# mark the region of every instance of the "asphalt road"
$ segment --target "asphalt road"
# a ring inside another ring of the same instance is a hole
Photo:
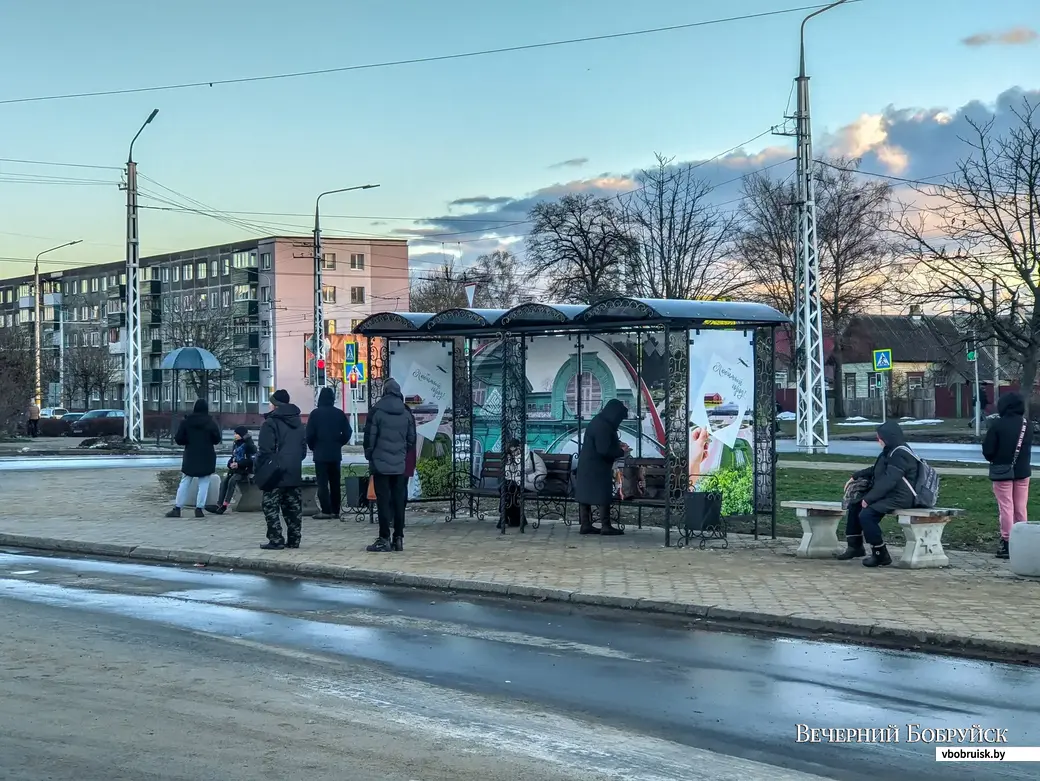
[[[910,446],[924,458],[939,461],[975,463],[985,463],[979,446],[957,444],[910,441]],[[829,445],[828,454],[833,455],[864,457],[875,457],[878,452],[878,445],[874,442],[832,440]],[[777,440],[777,452],[781,454],[800,452],[794,439]],[[1032,463],[1040,463],[1040,448],[1034,447],[1032,451]],[[907,434],[912,437],[912,431]]]
[[[1040,673],[1034,669],[829,644],[708,632],[633,614],[589,613],[528,603],[462,600],[415,590],[384,590],[203,570],[0,553],[0,777],[11,781],[121,779],[137,781],[283,779],[374,781],[620,780],[643,781],[866,779],[1036,779],[1035,765],[935,763],[931,744],[797,744],[797,726],[871,728],[912,723],[926,727],[1007,728],[1010,745],[1035,745],[1040,731]]]

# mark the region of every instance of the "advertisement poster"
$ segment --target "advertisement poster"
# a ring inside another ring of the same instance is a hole
[[[400,384],[406,405],[411,409],[416,422],[416,473],[409,482],[409,499],[448,495],[450,488],[450,459],[452,420],[452,369],[453,351],[451,342],[400,341],[390,343],[390,375]],[[427,483],[423,485],[423,472]]]
[[[693,490],[711,490],[723,493],[723,515],[748,515],[752,513],[753,495],[753,444],[754,352],[751,332],[718,330],[691,332],[689,392],[690,406],[690,485]]]

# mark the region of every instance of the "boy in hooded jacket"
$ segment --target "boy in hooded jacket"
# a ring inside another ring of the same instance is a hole
[[[176,495],[174,507],[165,515],[169,518],[179,518],[183,507],[187,502],[192,479],[198,480],[196,500],[195,516],[199,518],[204,517],[209,484],[208,478],[216,472],[216,455],[215,446],[221,443],[222,437],[221,431],[209,413],[208,404],[205,399],[199,399],[194,403],[193,412],[182,419],[175,436],[175,442],[184,448],[182,460],[182,478]]]
[[[284,548],[299,548],[302,535],[302,463],[307,453],[306,434],[299,407],[291,403],[287,390],[279,389],[270,397],[271,409],[266,415],[259,434],[259,445],[255,468],[256,482],[263,492],[262,506],[267,526],[267,543],[260,547],[266,550],[280,550]],[[282,531],[282,519],[285,524],[285,537]]]
[[[883,538],[880,523],[884,516],[896,510],[913,507],[915,499],[913,487],[917,481],[920,462],[907,445],[904,433],[896,421],[888,421],[877,429],[878,443],[883,447],[873,466],[854,473],[852,479],[870,479],[870,487],[860,500],[849,507],[846,524],[847,549],[836,557],[840,560],[863,559],[863,565],[869,567],[888,566],[893,562]],[[871,546],[871,555],[866,554],[864,542]]]
[[[253,469],[257,449],[246,426],[239,426],[234,431],[235,437],[232,454],[227,463],[228,471],[222,481],[216,514],[224,514],[228,509],[236,488],[240,483],[248,479]]]

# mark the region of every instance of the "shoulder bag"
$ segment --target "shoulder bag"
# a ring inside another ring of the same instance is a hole
[[[996,482],[1001,482],[1014,480],[1015,467],[1022,448],[1028,423],[1028,421],[1024,416],[1017,444],[1015,450],[1013,458],[1010,464],[991,464],[989,468],[989,480]]]

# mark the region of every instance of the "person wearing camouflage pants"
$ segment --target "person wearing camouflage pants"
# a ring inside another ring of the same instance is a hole
[[[268,542],[260,547],[266,550],[277,550],[300,547],[302,531],[302,464],[307,452],[306,438],[299,408],[290,402],[289,394],[280,388],[270,398],[272,409],[265,416],[265,420],[260,430],[254,482],[263,489],[262,509],[266,520]],[[284,519],[287,534],[283,538],[282,523]]]
[[[267,538],[271,546],[299,548],[302,534],[302,517],[303,505],[301,488],[279,488],[263,493],[262,508],[267,525]],[[282,518],[286,528],[285,539],[282,533]]]

